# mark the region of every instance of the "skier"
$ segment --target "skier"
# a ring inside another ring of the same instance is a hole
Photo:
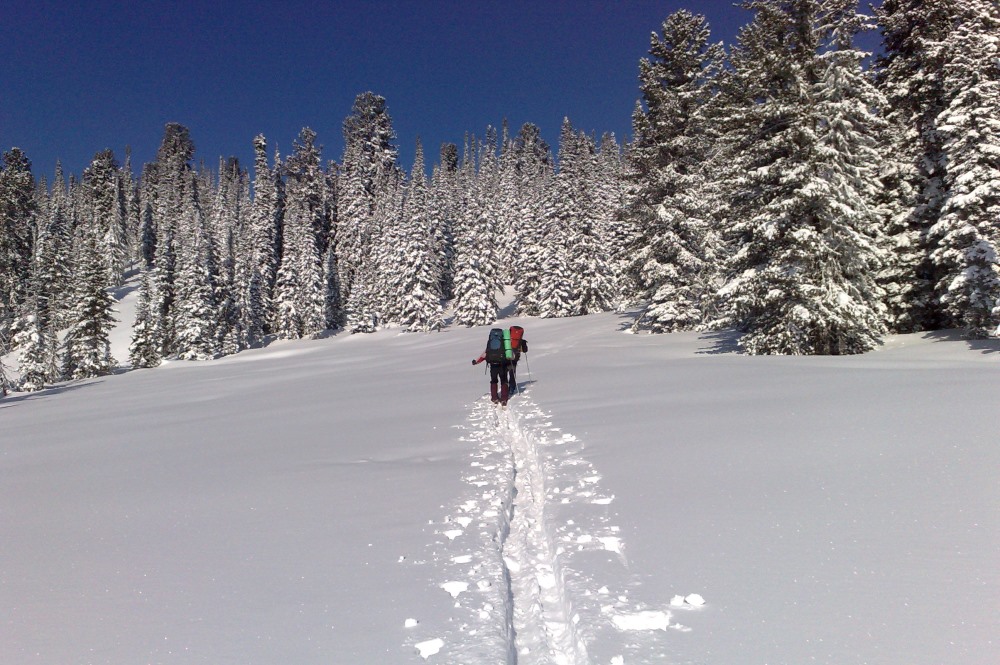
[[[504,331],[498,328],[491,330],[486,350],[479,358],[472,360],[474,366],[484,361],[489,362],[490,372],[490,379],[491,399],[493,403],[500,403],[506,407],[509,396],[509,378],[511,370],[510,362],[506,356],[504,348]]]

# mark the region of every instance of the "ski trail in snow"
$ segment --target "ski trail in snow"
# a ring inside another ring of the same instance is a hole
[[[410,643],[424,659],[452,663],[499,662],[509,665],[577,665],[608,662],[627,657],[628,662],[663,662],[662,639],[649,636],[670,629],[690,630],[673,622],[670,610],[638,606],[629,599],[627,558],[620,528],[612,524],[614,496],[601,487],[601,475],[581,454],[583,446],[575,436],[561,432],[526,394],[520,393],[505,410],[484,399],[473,404],[461,440],[471,444],[470,468],[464,477],[468,490],[451,513],[433,524],[436,537],[430,557],[445,575],[436,585],[453,604],[448,628],[432,634],[414,618],[407,619],[407,626],[419,628]]]
[[[512,605],[513,631],[519,663],[554,663],[560,665],[574,665],[588,662],[586,645],[576,629],[579,619],[567,590],[551,524],[546,518],[547,493],[546,489],[547,471],[534,436],[521,428],[518,416],[509,410],[500,410],[498,430],[512,454],[514,483],[510,506],[507,534],[500,542],[506,578],[510,580],[510,596]]]

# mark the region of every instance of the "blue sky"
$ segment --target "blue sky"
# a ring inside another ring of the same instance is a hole
[[[554,147],[562,118],[567,115],[577,128],[598,134],[613,130],[621,141],[630,131],[630,116],[638,95],[638,60],[647,53],[650,36],[675,9],[687,8],[707,16],[715,39],[729,42],[750,15],[727,0],[465,2],[437,1],[264,2],[219,0],[212,2],[78,2],[43,0],[6,0],[2,12],[6,46],[0,69],[0,150],[20,146],[32,161],[34,174],[51,177],[58,158],[68,173],[81,173],[96,152],[109,147],[123,161],[125,145],[132,145],[134,169],[153,159],[167,121],[189,126],[199,159],[214,167],[220,156],[236,155],[249,167],[252,160],[252,137],[261,132],[286,155],[303,125],[316,131],[326,159],[339,160],[342,150],[341,126],[357,94],[369,89],[386,97],[404,168],[411,167],[416,137],[422,138],[429,163],[435,162],[441,142],[461,142],[466,131],[482,135],[487,125],[508,119],[513,132],[525,122],[535,123]]]

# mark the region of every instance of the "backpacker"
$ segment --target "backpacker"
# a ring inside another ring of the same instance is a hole
[[[500,328],[495,328],[490,331],[489,338],[485,354],[485,360],[489,363],[499,363],[505,361],[505,357],[504,330]]]
[[[519,358],[521,351],[521,341],[523,336],[524,330],[521,326],[511,326],[509,330],[509,344],[508,357],[516,362]]]

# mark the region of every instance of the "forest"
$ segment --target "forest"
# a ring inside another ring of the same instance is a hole
[[[674,12],[652,35],[648,56],[638,63],[638,86],[630,139],[587,133],[565,119],[555,147],[530,122],[513,131],[505,122],[441,147],[430,165],[419,142],[409,171],[400,162],[387,100],[374,92],[359,93],[343,124],[344,151],[335,161],[322,154],[314,131],[303,127],[288,156],[276,153],[261,134],[253,138],[254,164],[222,158],[214,168],[195,161],[195,139],[183,124],[167,124],[156,159],[135,171],[130,156],[100,150],[81,175],[38,176],[24,151],[11,147],[0,164],[0,357],[17,350],[16,381],[0,367],[2,385],[31,392],[65,379],[94,377],[114,370],[107,334],[115,322],[112,289],[137,278],[140,290],[129,360],[131,367],[153,367],[168,359],[209,359],[281,339],[297,339],[339,329],[361,334],[388,327],[415,332],[491,324],[499,317],[498,291],[513,287],[519,315],[564,317],[634,309],[634,332],[733,329],[747,354],[853,355],[876,349],[887,334],[961,328],[969,338],[996,335],[1000,316],[1000,9],[996,0],[887,0],[869,16],[860,13],[858,0],[745,0],[750,19],[732,44],[716,43],[705,18],[689,11]],[[860,50],[858,36],[875,29],[882,39],[875,55]]]

